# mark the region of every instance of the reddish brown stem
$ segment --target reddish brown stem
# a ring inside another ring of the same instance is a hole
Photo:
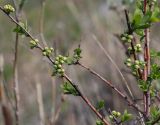
[[[145,39],[143,40],[145,40],[144,47],[144,60],[146,63],[145,68],[144,66],[143,79],[145,81],[147,81],[147,77],[149,76],[150,72],[150,44],[149,46],[150,42],[150,29],[148,28],[144,30],[145,35]],[[150,112],[150,91],[148,88],[148,91],[144,93],[144,109],[147,117],[149,116]],[[144,0],[144,14],[146,14],[147,8],[147,0]]]

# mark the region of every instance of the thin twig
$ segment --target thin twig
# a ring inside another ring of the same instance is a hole
[[[84,68],[90,72],[92,74],[96,76],[100,79],[105,83],[106,83],[106,85],[113,89],[116,93],[117,91],[117,94],[121,97],[127,102],[129,106],[134,107],[132,108],[136,109],[136,111],[141,112],[143,114],[145,113],[139,109],[139,108],[133,101],[129,100],[129,98],[119,90],[110,82],[103,77],[95,71],[91,69],[83,64],[79,62],[78,61],[78,65]]]
[[[101,49],[104,53],[107,58],[109,59],[116,69],[120,75],[123,81],[129,92],[131,97],[132,97],[133,100],[134,98],[133,94],[124,76],[115,62],[109,54],[104,48],[103,46],[94,34],[93,33],[93,37],[96,42]]]
[[[146,63],[145,68],[144,66],[143,79],[145,81],[147,81],[147,78],[150,73],[150,44],[149,46],[150,42],[150,29],[148,28],[144,30],[145,35],[144,52],[144,60]],[[150,97],[150,91],[148,87],[148,91],[144,93],[144,107],[146,114],[147,117],[149,117],[150,111],[150,102],[151,104]],[[147,0],[144,0],[144,14],[146,14],[147,8]],[[146,84],[148,84],[147,82]]]
[[[16,33],[15,48],[14,59],[13,64],[14,62],[13,68],[14,76],[13,74],[14,83],[13,85],[14,89],[15,105],[15,119],[16,125],[19,125],[19,118],[20,120],[19,115],[19,108],[20,110],[19,106],[20,108],[19,103],[20,99],[19,90],[18,73],[18,54],[19,48],[18,50],[19,44],[19,35],[20,34]],[[16,9],[15,16],[17,22],[19,23],[19,14],[18,10],[19,12],[19,7],[17,5],[15,0],[12,0]],[[19,25],[15,26],[18,27],[18,26]]]

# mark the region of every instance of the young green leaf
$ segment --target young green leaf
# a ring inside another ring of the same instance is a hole
[[[126,111],[128,110],[125,110],[123,115],[121,117],[121,122],[125,122],[131,120],[132,116],[132,114],[130,114]]]
[[[149,88],[150,84],[143,80],[138,80],[139,85],[138,83],[138,85],[140,89],[144,92],[147,92]]]
[[[68,65],[77,64],[82,57],[81,58],[81,53],[82,51],[80,47],[80,46],[74,50],[73,56],[69,57],[68,57],[66,61]]]
[[[150,78],[154,80],[160,79],[160,66],[158,64],[155,64],[151,65],[151,71]]]
[[[102,121],[98,120],[96,121],[96,125],[104,125],[104,123]]]
[[[151,17],[151,22],[160,22],[160,8],[157,6],[155,6]]]
[[[20,26],[16,26],[16,28],[13,29],[13,32],[19,33],[19,35],[22,35],[23,36],[23,35],[27,37],[29,35],[25,32],[25,30],[28,30],[27,22],[25,24],[21,22],[19,22],[19,24]],[[26,29],[24,30],[24,29]]]
[[[65,82],[61,87],[63,90],[64,94],[70,94],[75,96],[79,96],[79,94],[75,88],[68,82]]]
[[[102,100],[98,102],[96,109],[99,110],[103,109],[105,104],[104,101],[105,100]]]

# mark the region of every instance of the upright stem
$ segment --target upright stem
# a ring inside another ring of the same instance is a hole
[[[16,35],[16,40],[15,47],[14,62],[14,70],[13,68],[14,72],[14,90],[15,104],[15,111],[16,125],[19,125],[19,100],[20,102],[19,90],[18,75],[18,66],[17,62],[18,58],[18,51],[19,37],[17,33]]]
[[[110,125],[110,123],[103,117],[91,103],[88,99],[89,98],[85,97],[79,89],[77,85],[75,84],[74,83],[67,75],[64,75],[64,78],[71,83],[74,88],[75,88],[79,95],[84,101],[91,109],[104,123],[106,125]]]
[[[150,42],[150,29],[148,28],[144,30],[145,36],[144,51],[144,61],[146,62],[146,66],[144,67],[143,78],[144,81],[147,81],[147,79],[150,73],[150,44],[149,46]],[[148,91],[144,93],[144,109],[147,117],[149,116],[150,112],[150,94],[149,89],[148,87]],[[146,14],[147,8],[147,0],[144,0],[144,14]]]
[[[19,41],[19,35],[20,34],[16,33],[15,44],[15,51],[14,56],[14,60],[13,64],[14,62],[13,68],[14,74],[13,78],[14,76],[13,80],[14,78],[14,85],[13,83],[14,90],[15,104],[15,119],[16,125],[19,125],[19,103],[20,99],[19,90],[18,75],[18,53],[19,49],[18,51]],[[15,0],[13,0],[14,5],[16,9],[15,17],[17,22],[19,23],[19,9],[17,5]],[[15,26],[18,27],[18,25]]]
[[[36,85],[37,93],[37,101],[39,110],[40,124],[41,125],[45,125],[45,118],[44,107],[43,100],[42,89],[41,84],[37,81]]]

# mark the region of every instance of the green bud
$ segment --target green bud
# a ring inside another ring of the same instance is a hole
[[[132,51],[132,47],[128,47],[128,51]]]
[[[41,54],[43,54],[43,56],[47,56],[47,53],[45,51]]]
[[[136,52],[137,51],[138,52],[142,52],[142,48],[137,48]]]
[[[57,65],[58,68],[62,68],[62,65],[58,64],[60,65]]]
[[[74,58],[78,58],[78,55],[76,54],[75,53]]]
[[[58,64],[60,63],[57,61],[55,61],[56,66]]]
[[[59,57],[56,57],[56,61],[59,61]]]
[[[115,117],[117,113],[117,112],[113,110],[112,113]]]
[[[136,46],[134,46],[135,53],[136,51],[137,53],[137,49],[138,50]]]
[[[61,59],[64,57],[61,55],[58,56],[60,60]]]
[[[140,64],[140,61],[139,60],[135,60],[135,64],[138,65]]]
[[[43,49],[47,50],[50,48],[46,47]]]
[[[109,115],[109,119],[113,120],[113,116],[111,115]]]
[[[131,59],[129,58],[125,61],[130,62],[131,62]]]
[[[133,65],[130,63],[126,63],[127,66],[130,67]]]
[[[122,37],[121,39],[122,41],[126,41],[127,40],[126,37]]]
[[[52,52],[54,50],[51,46],[50,49]]]
[[[8,14],[10,14],[10,13],[15,11],[14,7],[9,4],[8,4],[3,7],[5,12]]]
[[[126,33],[124,33],[123,36],[126,37],[129,35]]]
[[[138,69],[141,67],[139,65],[135,65],[135,68]]]
[[[66,70],[62,69],[62,73],[66,72],[64,71]]]
[[[58,73],[62,73],[62,69],[58,69],[57,71]]]
[[[59,67],[56,65],[54,65],[54,68],[57,69]]]
[[[136,44],[136,47],[141,48],[141,44]]]
[[[62,60],[60,60],[60,63],[63,64],[65,62]]]
[[[121,115],[121,113],[119,112],[117,112],[117,117],[120,117]]]
[[[130,43],[133,41],[130,39],[128,39],[127,42]]]
[[[145,62],[144,61],[140,61],[140,64],[143,68],[145,66]]]
[[[63,57],[63,60],[66,61],[67,59],[67,57]]]
[[[50,49],[47,50],[46,50],[49,56],[52,52]]]
[[[133,35],[128,35],[129,40],[130,39],[133,39]]]
[[[36,48],[38,44],[38,40],[36,38],[35,40],[31,40],[30,43],[29,41],[31,49],[35,48],[35,46]]]
[[[135,77],[137,74],[134,70],[132,73]]]

